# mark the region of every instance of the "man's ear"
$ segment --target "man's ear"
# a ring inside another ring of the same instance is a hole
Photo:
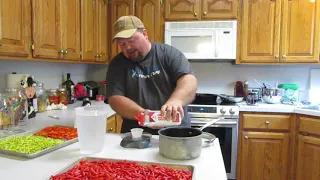
[[[143,35],[144,35],[147,40],[148,38],[147,30],[145,28],[143,31]]]

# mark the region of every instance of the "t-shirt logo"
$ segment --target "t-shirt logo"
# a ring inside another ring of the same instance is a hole
[[[159,75],[161,72],[160,68],[158,66],[154,66],[150,68],[148,67],[134,69],[130,70],[132,71],[132,73],[131,77],[134,78],[136,77],[141,78],[150,78],[156,75]]]

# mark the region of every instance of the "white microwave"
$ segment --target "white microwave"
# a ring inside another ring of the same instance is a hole
[[[217,60],[215,59],[224,60],[232,60],[236,59],[236,53],[237,21],[231,20],[233,21],[195,21],[173,22],[165,22],[165,43],[174,47],[178,49],[185,55],[187,59],[196,59]]]

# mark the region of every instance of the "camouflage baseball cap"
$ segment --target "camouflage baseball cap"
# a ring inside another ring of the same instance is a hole
[[[121,16],[113,25],[113,30],[115,34],[112,40],[113,41],[117,38],[129,38],[135,33],[138,28],[140,29],[140,28],[144,29],[144,25],[140,19],[135,16]]]

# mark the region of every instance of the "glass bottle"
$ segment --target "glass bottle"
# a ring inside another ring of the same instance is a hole
[[[243,82],[241,81],[237,81],[235,87],[235,96],[240,97],[244,97],[244,89]]]
[[[71,79],[70,73],[67,73],[67,79],[63,84],[63,86],[65,86],[67,92],[68,100],[68,104],[73,104],[74,102],[74,84],[72,80]]]
[[[43,83],[38,83],[36,87],[37,104],[38,108],[38,112],[42,112],[46,111],[47,105],[47,94]]]
[[[57,93],[57,89],[49,89],[48,93],[48,97],[49,99],[50,105],[53,104],[59,104],[59,97]]]
[[[60,88],[58,92],[59,99],[59,103],[63,104],[67,106],[68,104],[68,96],[66,90],[64,88]]]

